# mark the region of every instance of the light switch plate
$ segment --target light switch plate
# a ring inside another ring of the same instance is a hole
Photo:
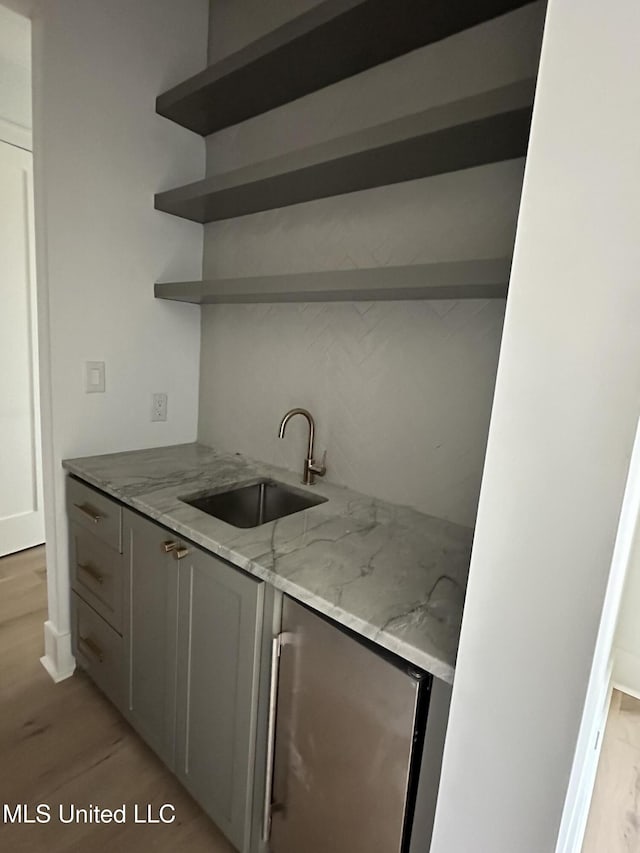
[[[85,364],[85,393],[105,393],[105,363],[96,361],[87,361]]]

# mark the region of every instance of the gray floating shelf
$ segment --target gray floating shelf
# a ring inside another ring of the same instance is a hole
[[[365,301],[433,299],[506,298],[511,261],[507,258],[449,262],[375,268],[219,279],[201,281],[156,283],[154,293],[157,298],[200,304],[335,301]]]
[[[340,138],[157,194],[155,200],[155,209],[202,223],[231,218],[308,201],[440,174],[524,156],[527,146],[535,81],[526,80],[399,119]]]
[[[206,135],[264,112],[401,55],[526,5],[531,0],[326,0],[314,8],[158,97],[156,107],[158,113],[202,135]]]

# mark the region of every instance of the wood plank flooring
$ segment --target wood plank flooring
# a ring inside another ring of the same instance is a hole
[[[37,548],[0,559],[0,850],[21,853],[99,853],[114,850],[125,853],[147,850],[161,853],[187,850],[191,853],[235,853],[233,849],[188,794],[82,672],[55,686],[41,665],[43,626],[46,616],[46,581],[44,548]],[[582,853],[640,853],[640,701],[614,690],[605,734]],[[69,804],[82,808],[92,805],[115,809],[126,803],[130,818],[135,804],[152,807],[154,815],[165,802],[176,807],[176,821],[168,825],[135,824],[131,818],[124,824],[61,824],[57,815],[61,804],[67,817]],[[3,821],[3,804],[28,804],[30,817],[38,804],[48,804],[52,810],[49,824],[12,824]]]
[[[640,853],[640,701],[615,689],[608,716],[582,853]]]
[[[0,559],[0,851],[15,853],[93,853],[116,850],[123,853],[145,850],[161,853],[187,850],[191,853],[235,853],[204,813],[82,672],[55,686],[41,665],[43,626],[46,615],[46,584],[44,547]],[[145,815],[149,803],[155,816],[164,803],[176,806],[174,824],[135,824],[131,818],[124,824],[59,823],[59,805],[65,807],[64,817],[68,817],[70,803],[84,809],[93,804],[112,809],[127,804],[129,818],[136,803]],[[3,820],[3,804],[28,804],[30,818],[37,804],[48,804],[52,810],[50,823],[13,824]]]

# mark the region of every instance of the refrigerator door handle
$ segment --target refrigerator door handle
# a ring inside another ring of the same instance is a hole
[[[279,635],[272,640],[271,669],[269,701],[267,747],[267,759],[265,789],[262,839],[265,844],[269,841],[271,826],[274,766],[274,757],[277,699],[280,652],[283,635]]]

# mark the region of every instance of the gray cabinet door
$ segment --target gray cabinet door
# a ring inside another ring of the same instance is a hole
[[[178,690],[176,771],[181,780],[239,851],[249,850],[250,824],[255,756],[259,669],[262,629],[264,584],[207,553],[191,547],[189,555],[180,561],[179,578],[179,603]]]
[[[127,582],[125,601],[124,639],[128,650],[127,671],[127,716],[132,725],[170,768],[174,768],[176,681],[176,658],[178,591],[178,562],[164,548],[164,542],[176,539],[167,530],[125,509],[124,518],[124,546]]]

